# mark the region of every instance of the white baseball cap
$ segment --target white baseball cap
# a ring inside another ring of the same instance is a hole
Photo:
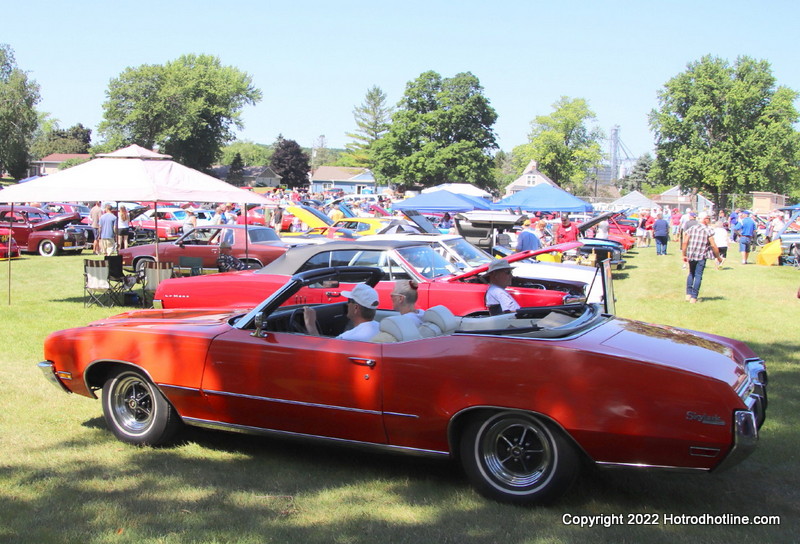
[[[356,285],[352,291],[342,291],[341,295],[366,308],[377,308],[379,305],[379,299],[377,291],[373,288],[366,284],[363,283]]]

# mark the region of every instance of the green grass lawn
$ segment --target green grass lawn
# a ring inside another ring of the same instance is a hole
[[[0,406],[0,542],[163,543],[233,542],[416,543],[719,542],[797,542],[800,516],[800,419],[800,302],[795,297],[800,280],[797,269],[737,264],[735,249],[723,270],[707,269],[698,304],[684,302],[685,275],[673,243],[668,257],[656,257],[654,248],[641,249],[629,256],[629,267],[615,274],[619,316],[707,331],[744,340],[767,362],[770,374],[770,403],[758,450],[742,464],[722,474],[697,475],[629,470],[587,470],[565,497],[552,507],[514,507],[485,500],[472,490],[458,468],[449,463],[323,446],[315,444],[190,429],[179,447],[137,448],[120,443],[105,429],[99,401],[58,392],[38,371],[44,337],[51,331],[84,324],[117,311],[83,307],[82,257],[25,257],[12,263],[10,282],[8,263],[0,260],[0,310],[2,334]],[[781,525],[669,524],[666,515],[719,515],[778,516]],[[564,522],[565,517],[606,515],[623,515],[608,526],[582,527]],[[657,525],[628,524],[629,514],[656,514]]]

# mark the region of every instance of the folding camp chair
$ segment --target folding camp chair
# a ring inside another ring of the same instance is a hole
[[[108,278],[112,294],[116,303],[122,305],[125,300],[125,294],[131,292],[139,280],[138,276],[134,274],[125,274],[123,268],[121,255],[114,255],[110,256],[106,256],[105,260],[108,264],[109,269]]]
[[[173,264],[170,262],[159,262],[147,261],[144,266],[144,283],[143,287],[144,303],[145,308],[153,305],[153,298],[158,285],[161,281],[173,277],[174,273]]]
[[[84,290],[85,294],[84,301],[85,308],[95,304],[101,307],[111,307],[115,305],[116,301],[113,290],[109,281],[109,267],[105,260],[100,260],[84,259]]]
[[[201,257],[180,256],[178,266],[182,274],[186,275],[195,276],[202,275],[203,271],[203,261]]]

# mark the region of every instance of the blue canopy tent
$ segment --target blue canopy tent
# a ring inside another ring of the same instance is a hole
[[[527,211],[572,212],[589,212],[593,210],[592,205],[559,188],[546,184],[539,184],[504,198],[492,205],[494,209],[501,209],[512,208]]]
[[[401,202],[393,204],[393,209],[402,211],[407,210],[415,210],[421,213],[441,213],[445,212],[454,213],[476,210],[476,209],[485,210],[491,209],[491,203],[482,198],[460,194],[456,194],[446,190],[441,190],[433,192],[424,193],[405,200]]]

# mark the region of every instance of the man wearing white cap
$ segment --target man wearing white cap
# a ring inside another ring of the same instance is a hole
[[[342,291],[341,295],[348,299],[347,316],[352,323],[354,327],[335,337],[339,339],[363,341],[369,341],[379,333],[379,323],[374,320],[379,301],[377,291],[368,285],[363,283],[356,285],[352,291]],[[304,318],[308,334],[319,335],[316,322],[316,310],[307,306],[304,310]]]
[[[519,304],[505,289],[512,284],[512,268],[506,259],[494,259],[488,267],[487,275],[490,285],[485,296],[485,303],[491,315],[514,312],[521,307]]]

